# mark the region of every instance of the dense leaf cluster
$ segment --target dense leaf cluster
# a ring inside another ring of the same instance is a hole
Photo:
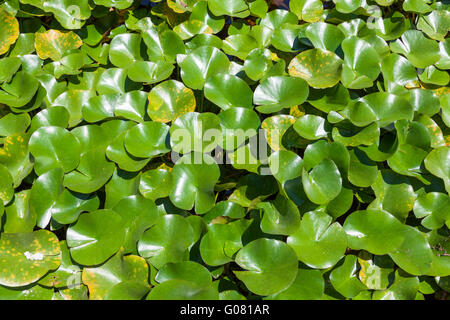
[[[249,0],[46,0],[2,0],[0,10],[0,299],[445,299],[450,291],[450,37],[450,5],[448,1],[423,0],[301,0],[281,1]],[[207,132],[218,132],[219,139],[204,139]],[[237,135],[238,129],[253,132],[250,136]],[[189,132],[189,139],[183,139],[177,133]],[[251,143],[254,137],[265,153]]]

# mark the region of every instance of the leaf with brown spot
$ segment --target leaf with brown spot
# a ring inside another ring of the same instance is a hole
[[[11,45],[15,43],[19,35],[19,24],[16,18],[7,11],[0,7],[0,55],[6,53],[9,49]]]
[[[71,50],[78,49],[83,44],[81,39],[78,35],[71,31],[66,33],[56,30],[52,29],[42,33],[35,33],[35,45],[36,51],[39,57],[44,60],[49,58],[55,61],[61,60],[66,53]]]

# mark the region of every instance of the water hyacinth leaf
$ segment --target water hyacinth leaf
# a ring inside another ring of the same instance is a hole
[[[234,107],[252,108],[252,91],[245,81],[236,76],[228,74],[217,74],[212,76],[206,81],[204,89],[204,94],[206,98],[224,110]]]
[[[7,82],[8,82],[12,79],[13,75],[17,72],[20,67],[22,63],[20,59],[16,57],[9,57],[1,59],[0,60],[0,83]]]
[[[368,187],[372,185],[377,179],[378,169],[375,162],[368,158],[366,154],[357,148],[355,148],[349,151],[350,157],[350,164],[348,174],[348,179],[353,185],[361,187]]]
[[[70,116],[69,112],[66,108],[59,106],[54,106],[54,107],[40,111],[39,113],[35,115],[31,121],[30,132],[34,132],[41,127],[54,126],[62,127],[63,128],[67,128],[69,121]]]
[[[244,70],[246,74],[250,79],[254,80],[258,80],[262,78],[269,70],[269,68],[273,65],[272,61],[271,52],[266,49],[253,49],[249,54],[246,59],[244,63]]]
[[[288,68],[289,70],[289,74],[294,77],[300,77],[307,81],[310,86],[314,88],[327,88],[332,87],[338,83],[341,77],[340,75],[343,61],[335,53],[319,48],[304,51],[295,57],[290,63]]]
[[[309,91],[306,83],[304,80],[292,77],[284,76],[273,76],[262,81],[258,87],[254,90],[253,100],[256,105],[258,105],[257,110],[262,113],[271,113],[279,111],[284,108],[292,107],[301,104],[306,100]]]
[[[49,271],[57,269],[61,262],[60,253],[60,249],[57,237],[49,231],[45,230],[40,230],[35,232],[2,234],[0,241],[0,267],[3,271],[0,280],[0,284],[9,287],[19,287],[28,285],[37,281]]]
[[[420,13],[427,13],[431,11],[432,11],[432,9],[427,3],[427,1],[419,0],[406,0],[403,4],[403,9],[406,11],[410,11]]]
[[[41,285],[52,288],[64,288],[70,286],[75,288],[80,287],[82,283],[81,278],[81,270],[79,266],[72,260],[66,241],[59,241],[61,263],[57,269],[48,273],[42,278],[37,282]],[[77,276],[80,276],[77,280]]]
[[[375,292],[373,296],[373,300],[411,300],[415,298],[419,285],[419,279],[416,277],[410,275],[400,269],[395,272],[395,276],[394,283],[387,290]]]
[[[347,237],[344,230],[338,222],[332,223],[332,217],[321,211],[312,211],[303,215],[301,224],[299,230],[288,237],[287,242],[296,252],[299,260],[312,268],[325,269],[334,266],[344,255],[347,245]]]
[[[138,251],[141,256],[145,258],[155,267],[159,269],[168,263],[180,262],[185,260],[187,250],[194,243],[194,230],[187,220],[181,216],[177,215],[165,215],[157,220],[154,225],[144,233],[138,243]]]
[[[392,15],[385,18],[381,17],[374,19],[370,25],[375,30],[377,35],[387,41],[394,40],[400,37],[405,31],[405,30],[409,29],[411,22],[400,12],[394,12]],[[377,14],[380,15],[379,11]]]
[[[418,79],[417,72],[415,68],[411,62],[402,56],[392,53],[383,59],[381,65],[381,69],[386,87],[391,91],[395,90],[397,86],[403,87],[411,87],[413,88],[418,86],[417,83]]]
[[[70,253],[73,259],[77,262],[84,265],[94,265],[101,264],[117,252],[124,241],[125,237],[125,233],[124,220],[120,215],[111,210],[105,209],[86,213],[81,215],[75,224],[71,225],[67,231],[67,243],[70,249]]]
[[[130,0],[95,0],[94,2],[98,5],[104,6],[107,7],[114,7],[120,10],[126,9],[132,5],[132,1]]]
[[[429,38],[440,41],[445,41],[445,37],[450,27],[449,22],[450,16],[447,10],[434,10],[429,14],[420,16],[417,22],[417,28],[425,33]]]
[[[214,206],[214,208],[209,211],[204,217],[205,222],[210,223],[216,218],[224,217],[228,217],[232,219],[239,219],[243,218],[246,214],[244,208],[238,204],[234,202],[228,201],[221,201]]]
[[[216,16],[208,10],[208,3],[203,1],[195,1],[192,8],[192,12],[190,16],[190,20],[194,20],[201,21],[210,27],[213,33],[217,33],[221,31],[225,24],[225,19],[221,17]]]
[[[243,282],[249,290],[257,294],[264,295],[268,295],[277,293],[289,287],[295,279],[297,272],[297,258],[294,250],[284,243],[280,241],[269,239],[258,239],[248,244],[237,253],[236,262],[240,267],[248,271],[234,271],[235,275]]]
[[[419,75],[419,79],[424,83],[428,84],[444,86],[448,84],[450,80],[450,77],[446,71],[443,71],[438,69],[434,66],[429,66],[420,74]]]
[[[383,290],[387,288],[392,283],[392,279],[394,274],[394,264],[392,260],[389,256],[385,255],[373,255],[365,251],[360,251],[358,255],[358,262],[360,266],[359,274],[359,278],[364,285],[369,289],[376,290]]]
[[[2,84],[0,88],[4,89],[0,91],[0,102],[16,109],[13,110],[18,113],[28,111],[27,106],[32,103],[35,96],[39,88],[39,83],[36,78],[31,75],[23,70],[21,70],[15,74],[11,82]],[[31,104],[31,109],[35,108]]]

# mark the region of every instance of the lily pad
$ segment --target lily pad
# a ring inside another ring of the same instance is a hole
[[[340,81],[341,77],[340,75],[342,68],[343,61],[334,53],[323,49],[317,48],[304,51],[295,57],[290,63],[288,68],[290,76],[299,77],[305,79],[312,88],[327,88],[332,87]]]
[[[277,293],[289,287],[295,279],[297,272],[297,260],[294,250],[281,241],[266,239],[258,239],[248,244],[238,252],[236,259],[236,263],[248,271],[235,271],[236,276],[246,285],[248,289],[257,294],[266,295]]]
[[[0,242],[0,268],[2,271],[0,279],[0,284],[9,287],[19,287],[28,285],[37,281],[45,275],[49,271],[57,269],[61,262],[60,253],[60,249],[57,237],[49,231],[45,230],[25,233],[3,233]]]

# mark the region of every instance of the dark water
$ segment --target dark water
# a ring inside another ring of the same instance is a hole
[[[290,0],[272,0],[273,5],[277,6],[280,10],[281,9],[289,10],[289,4]]]

